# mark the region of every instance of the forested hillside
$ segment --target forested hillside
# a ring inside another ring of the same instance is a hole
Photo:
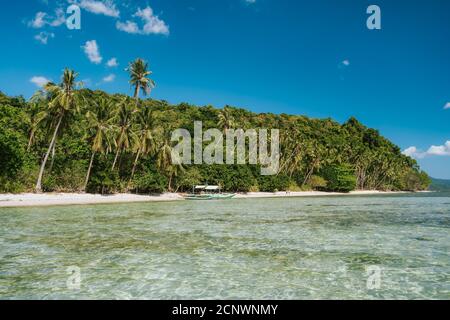
[[[9,97],[0,93],[0,192],[15,192],[34,191],[41,172],[42,180],[37,191],[83,191],[101,193],[124,192],[156,193],[167,191],[185,191],[199,183],[219,184],[227,191],[326,190],[346,192],[355,189],[404,190],[425,190],[430,182],[428,175],[420,170],[415,160],[403,155],[398,147],[380,135],[376,130],[367,128],[353,117],[342,125],[330,119],[315,119],[294,115],[259,114],[229,106],[219,109],[209,106],[198,107],[184,103],[177,105],[151,99],[141,100],[118,94],[112,95],[87,89],[76,89],[73,83],[71,88],[50,84],[43,93],[36,94],[29,102],[20,97]],[[172,130],[185,127],[193,134],[194,121],[202,121],[204,129],[255,128],[279,129],[281,149],[280,173],[273,176],[261,176],[258,165],[200,165],[176,166],[171,163],[170,153],[174,144],[170,140]],[[74,79],[68,78],[64,80],[74,83]]]
[[[431,178],[431,183],[429,189],[433,191],[450,191],[450,180],[441,179]]]

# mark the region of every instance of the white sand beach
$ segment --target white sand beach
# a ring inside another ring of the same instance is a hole
[[[387,194],[408,193],[406,192],[380,191],[373,190],[361,190],[357,191],[353,191],[349,193],[328,192],[316,191],[311,191],[289,192],[277,192],[273,193],[267,192],[251,192],[244,194],[239,194],[234,198],[260,198],[283,197],[305,197],[328,196],[341,196],[364,195],[368,195]]]
[[[22,194],[0,194],[0,207],[25,207],[42,206],[65,205],[94,204],[104,204],[119,203],[138,202],[161,201],[168,201],[181,200],[183,199],[181,195],[172,193],[167,193],[159,195],[147,195],[125,194],[106,195],[82,193],[45,193],[41,194],[27,193]]]
[[[113,194],[115,195],[106,195],[82,193],[45,193],[41,194],[27,193],[21,194],[0,194],[0,207],[27,207],[44,206],[67,205],[102,204],[121,203],[144,202],[171,201],[175,201],[184,200],[182,194],[174,193],[166,193],[159,195]],[[292,197],[331,196],[373,195],[380,194],[406,193],[404,192],[394,192],[372,191],[369,190],[365,191],[355,191],[348,193],[323,192],[315,191],[293,192],[277,192],[273,193],[265,192],[252,192],[244,194],[237,194],[235,199],[256,198],[271,198]]]

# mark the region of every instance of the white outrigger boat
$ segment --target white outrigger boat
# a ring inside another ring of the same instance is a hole
[[[236,196],[236,194],[224,193],[221,192],[221,188],[218,186],[198,185],[193,187],[193,193],[189,194],[184,197],[186,200],[219,200],[230,199]]]

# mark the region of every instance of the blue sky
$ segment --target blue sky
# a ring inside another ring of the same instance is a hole
[[[3,30],[0,57],[0,90],[10,95],[23,95],[28,98],[46,78],[57,82],[64,67],[68,66],[78,71],[88,88],[132,94],[125,69],[128,62],[137,57],[149,60],[157,86],[151,96],[174,103],[185,102],[201,105],[211,104],[220,108],[226,104],[242,107],[258,112],[291,113],[323,118],[330,117],[342,122],[351,116],[376,129],[418,160],[423,169],[433,177],[450,178],[450,104],[450,0],[413,1],[313,0],[305,1],[282,0],[152,0],[147,1],[45,0],[1,1],[0,24]],[[67,30],[62,12],[74,1],[81,7],[81,30]],[[381,30],[369,30],[366,26],[367,6],[377,4],[381,10]]]

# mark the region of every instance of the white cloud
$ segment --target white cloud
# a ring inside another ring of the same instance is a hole
[[[111,74],[103,78],[103,81],[106,82],[112,82],[114,81],[116,76],[113,74]]]
[[[59,8],[55,10],[55,17],[49,22],[50,26],[57,27],[65,23],[66,21],[64,10],[60,8]]]
[[[47,22],[45,21],[45,17],[48,15],[44,12],[37,12],[34,19],[30,21],[28,25],[33,28],[42,28]]]
[[[101,14],[106,16],[118,18],[120,14],[120,12],[116,7],[113,1],[109,0],[102,1],[88,0],[80,0],[82,1],[76,3],[80,6],[80,7],[92,13],[97,14]]]
[[[426,152],[421,151],[414,146],[408,148],[403,151],[402,153],[413,158],[420,159],[430,156],[450,156],[450,141],[446,141],[444,145],[436,146],[432,145]]]
[[[143,28],[143,33],[146,34],[161,34],[168,35],[169,33],[169,27],[167,26],[163,20],[159,19],[159,17],[153,14],[153,10],[149,7],[146,8],[142,10],[140,9],[139,8],[135,16],[140,17],[145,23],[144,27]]]
[[[450,156],[450,141],[446,141],[446,142],[444,145],[436,146],[433,145],[428,149],[427,154],[430,155],[447,156]]]
[[[83,83],[83,86],[88,86],[92,85],[92,82],[90,78],[85,78],[87,79],[83,79],[81,82]]]
[[[92,63],[97,64],[101,63],[103,58],[102,57],[100,54],[99,50],[99,46],[97,44],[96,40],[90,40],[92,41],[87,41],[85,45],[83,46],[82,47],[88,58]]]
[[[63,9],[58,7],[55,11],[55,15],[50,17],[47,13],[43,12],[37,12],[34,18],[28,24],[30,27],[38,29],[43,27],[47,25],[54,27],[57,27],[65,23],[65,14]]]
[[[348,68],[349,68],[350,64],[351,64],[350,60],[346,59],[345,59],[341,61],[340,61],[337,66],[339,70],[344,70]],[[343,76],[341,74],[341,80],[343,80]]]
[[[35,76],[30,79],[30,82],[36,85],[37,86],[42,88],[43,86],[49,82],[50,82],[50,80],[42,76]]]
[[[450,102],[447,102],[444,106],[444,108],[442,109],[447,110],[445,109],[450,109]]]
[[[138,25],[134,22],[130,21],[126,21],[125,24],[119,21],[116,23],[116,27],[118,30],[133,34],[137,34],[141,32],[140,31]]]
[[[43,44],[47,44],[49,38],[54,38],[55,36],[55,34],[54,33],[44,32],[40,32],[40,33],[34,36],[34,40],[35,39],[38,41]]]
[[[118,65],[117,59],[115,58],[110,58],[112,59],[108,60],[107,65],[109,67],[117,67]]]
[[[139,8],[137,12],[132,17],[139,17],[144,24],[141,30],[137,23],[133,21],[128,20],[124,23],[119,21],[115,24],[117,29],[128,33],[135,34],[148,35],[153,34],[157,34],[170,35],[169,26],[162,20],[158,16],[154,15],[153,9],[149,6],[144,9]]]
[[[415,146],[411,146],[403,151],[402,153],[407,156],[414,158],[422,158],[424,157],[424,153],[419,151]]]

